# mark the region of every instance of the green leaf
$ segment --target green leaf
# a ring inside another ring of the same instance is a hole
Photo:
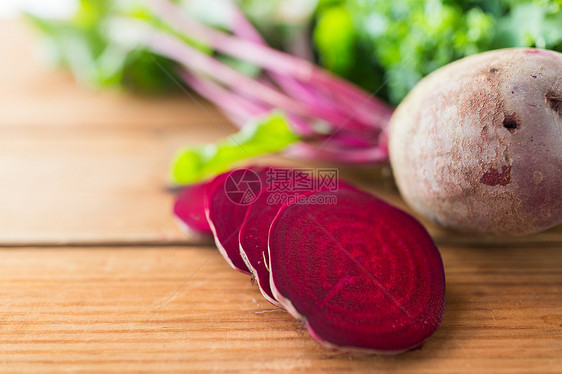
[[[503,18],[498,21],[497,30],[494,40],[494,47],[499,48],[515,46],[527,47],[552,48],[556,46],[560,47],[562,43],[562,13],[559,6],[552,2],[535,0],[535,2],[516,4],[509,15]]]
[[[562,51],[562,0],[334,0],[321,0],[317,14],[318,19],[314,26],[314,40],[321,64],[330,70],[351,80],[370,91],[376,91],[378,96],[397,105],[418,81],[436,69],[460,58],[492,49],[521,46],[533,46]],[[352,27],[344,21],[344,11],[349,15]],[[363,72],[371,72],[375,78],[368,78]]]
[[[322,64],[337,74],[345,74],[351,69],[355,60],[355,34],[351,17],[348,11],[342,6],[328,8],[328,9],[320,14],[317,25],[314,30],[314,40],[318,49]]]
[[[176,63],[155,54],[145,48],[124,45],[114,40],[108,26],[115,17],[120,16],[143,20],[159,27],[167,28],[162,22],[152,16],[143,6],[131,1],[117,3],[106,0],[82,0],[76,14],[71,19],[61,20],[44,19],[27,13],[26,18],[41,34],[45,43],[47,56],[53,62],[70,70],[77,81],[95,88],[116,87],[124,87],[143,92],[157,93],[177,89],[174,82],[163,73],[162,69],[175,74]]]
[[[172,184],[178,185],[195,183],[230,169],[232,164],[242,160],[266,154],[277,153],[302,139],[291,130],[287,117],[278,112],[273,112],[267,118],[246,124],[237,134],[212,144],[208,144],[201,147],[187,147],[178,152],[173,163],[171,176]]]

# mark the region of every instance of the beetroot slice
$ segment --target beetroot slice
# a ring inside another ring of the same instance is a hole
[[[243,223],[240,229],[239,239],[240,251],[242,257],[246,265],[255,278],[261,293],[268,301],[277,306],[281,306],[272,293],[270,285],[268,245],[268,237],[269,229],[280,208],[284,205],[288,198],[294,198],[298,195],[306,195],[308,192],[279,191],[274,188],[265,188],[260,193],[257,198],[248,209]],[[337,188],[350,189],[356,188],[340,180]]]
[[[303,320],[311,336],[328,347],[382,353],[398,353],[418,346],[437,329],[442,319],[445,301],[445,280],[442,260],[434,243],[423,227],[408,214],[364,192],[344,189],[333,192],[317,192],[310,195],[325,200],[331,195],[337,198],[336,204],[294,205],[283,205],[272,224],[269,233],[269,263],[271,288],[276,300],[295,317]]]
[[[273,295],[269,283],[267,240],[269,228],[283,203],[272,203],[268,200],[273,194],[273,192],[262,190],[257,199],[248,210],[243,223],[240,229],[239,238],[239,243],[240,253],[246,265],[250,270],[256,281],[262,294],[268,301],[277,306],[280,306]]]
[[[207,220],[205,213],[204,199],[206,186],[206,183],[201,183],[187,186],[179,193],[173,207],[173,211],[178,225],[182,231],[192,236],[209,236],[213,234]]]
[[[206,190],[205,211],[207,219],[214,236],[215,242],[220,252],[231,267],[243,273],[250,274],[249,270],[245,264],[240,254],[238,238],[240,228],[244,220],[247,210],[259,193],[266,181],[266,172],[271,168],[261,167],[250,167],[227,172],[216,177],[208,186]]]

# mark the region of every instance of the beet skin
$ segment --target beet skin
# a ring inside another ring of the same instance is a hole
[[[520,235],[538,232],[562,223],[562,54],[547,50],[516,48],[488,52],[466,58],[443,67],[422,80],[398,107],[391,121],[389,136],[390,158],[397,184],[404,199],[418,212],[442,226],[466,232],[501,235]]]

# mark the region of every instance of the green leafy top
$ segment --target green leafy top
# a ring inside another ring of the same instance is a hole
[[[526,46],[562,50],[562,0],[423,0],[330,0],[320,4],[314,36],[321,63],[333,71],[355,81],[369,90],[378,90],[384,80],[387,84],[377,93],[385,98],[396,105],[422,77],[450,62],[462,57],[495,48]],[[356,71],[366,71],[370,68],[375,74],[358,76]]]
[[[172,167],[172,184],[178,185],[194,183],[225,171],[231,168],[233,163],[261,155],[278,152],[295,143],[300,139],[290,128],[287,118],[282,113],[274,112],[265,118],[246,124],[243,129],[234,135],[212,143],[198,147],[187,147],[178,152]]]
[[[53,62],[70,69],[77,80],[84,84],[95,87],[117,87],[121,86],[141,92],[157,93],[171,89],[175,85],[171,79],[162,79],[161,67],[165,67],[169,71],[174,71],[172,62],[155,54],[144,48],[128,48],[112,41],[108,34],[108,23],[114,16],[126,14],[135,18],[146,18],[150,17],[140,3],[133,1],[114,2],[106,0],[91,1],[81,0],[77,11],[73,18],[66,20],[45,19],[31,14],[26,14],[26,18],[40,31],[46,45],[49,59]]]
[[[290,2],[281,1],[235,0],[256,23],[269,43],[279,47],[285,44],[291,28],[300,28],[292,34],[302,37],[302,26],[310,23],[314,25],[313,39],[320,63],[337,74],[346,77],[394,104],[398,103],[421,78],[436,69],[459,58],[491,49],[521,46],[546,48],[562,52],[562,0],[311,0]],[[172,62],[143,49],[128,50],[111,42],[107,32],[107,22],[112,16],[123,14],[137,18],[149,18],[141,0],[124,0],[117,2],[106,0],[81,0],[78,12],[71,20],[62,21],[44,20],[30,15],[29,18],[45,36],[54,60],[70,68],[80,81],[96,87],[123,86],[141,91],[158,92],[175,87],[171,79],[162,79],[161,67],[174,71]],[[217,27],[221,27],[222,8],[217,0],[181,2],[192,13]],[[235,68],[249,70],[251,66],[242,65]],[[226,60],[228,64],[235,65],[239,62]]]

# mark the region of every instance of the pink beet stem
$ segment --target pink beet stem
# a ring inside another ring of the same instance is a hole
[[[392,111],[390,107],[346,81],[318,68],[310,62],[253,42],[238,38],[206,26],[188,17],[178,7],[166,0],[151,0],[153,7],[157,14],[179,30],[196,39],[209,44],[219,51],[240,59],[254,63],[267,69],[285,75],[291,75],[298,79],[318,85],[325,86],[332,91],[335,96],[354,107],[358,104],[362,106],[361,110],[370,111],[373,119],[371,121],[376,127],[381,127],[376,119],[386,119]]]
[[[291,95],[312,105],[316,105],[323,110],[328,111],[338,110],[347,117],[346,121],[351,121],[355,118],[364,123],[368,125],[379,116],[373,118],[373,114],[363,110],[357,110],[355,114],[351,112],[339,102],[333,100],[333,98],[328,98],[323,94],[290,76],[278,73],[273,70],[265,68],[273,78]],[[235,3],[231,3],[233,9],[234,19],[231,25],[234,33],[248,40],[260,45],[267,47],[266,43],[259,33],[244,15],[240,9]]]
[[[332,113],[328,113],[311,106],[307,106],[302,103],[291,98],[279,91],[266,86],[255,80],[238,72],[234,69],[212,57],[184,43],[175,37],[160,31],[156,29],[152,29],[149,37],[143,42],[157,53],[177,61],[182,64],[187,68],[206,74],[214,76],[217,79],[243,93],[250,96],[261,99],[278,108],[285,111],[308,117],[323,119],[332,124],[346,124],[347,118]]]
[[[261,105],[251,101],[242,96],[234,94],[233,92],[228,90],[211,80],[202,79],[186,70],[181,70],[180,75],[187,84],[204,97],[210,99],[222,108],[231,112],[248,117],[258,116],[270,112],[273,108],[264,104]]]
[[[388,152],[386,148],[374,147],[366,149],[344,149],[324,146],[320,148],[308,143],[299,143],[289,148],[286,153],[289,156],[306,159],[311,159],[341,163],[366,164],[382,164],[388,161]]]

